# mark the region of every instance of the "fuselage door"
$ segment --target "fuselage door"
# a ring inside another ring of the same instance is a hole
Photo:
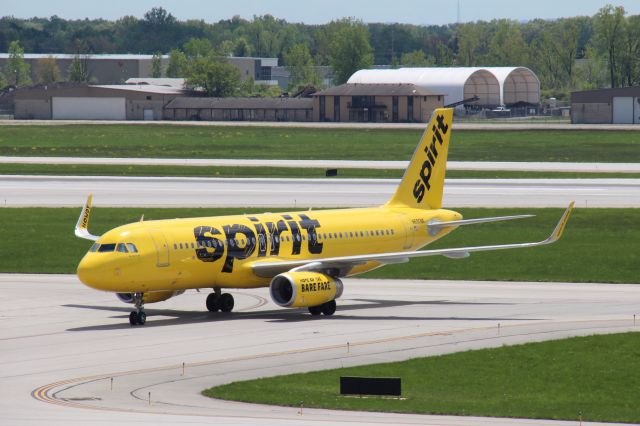
[[[410,249],[414,242],[414,237],[417,230],[418,226],[410,220],[409,216],[405,215],[400,216],[400,220],[403,224],[405,231],[405,240],[403,245],[403,249]]]
[[[165,267],[170,265],[169,254],[169,249],[168,244],[166,238],[164,234],[161,230],[153,229],[149,231],[153,241],[156,248],[157,256],[157,267]]]

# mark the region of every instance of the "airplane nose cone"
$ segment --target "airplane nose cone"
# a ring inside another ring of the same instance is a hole
[[[86,285],[90,287],[97,288],[99,285],[99,266],[97,261],[93,257],[89,255],[85,255],[79,264],[77,268],[77,275],[80,281]]]

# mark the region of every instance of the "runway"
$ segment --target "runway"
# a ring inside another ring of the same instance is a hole
[[[144,327],[131,328],[126,321],[130,307],[116,300],[113,295],[88,289],[69,275],[20,275],[0,274],[0,421],[4,425],[201,424],[242,425],[341,424],[514,425],[573,425],[578,423],[486,418],[363,413],[309,409],[270,407],[212,400],[198,394],[205,387],[243,379],[401,359],[472,349],[598,333],[612,333],[640,329],[633,321],[633,315],[639,313],[640,287],[633,285],[419,281],[345,279],[345,291],[334,318],[315,318],[300,310],[284,310],[267,300],[267,289],[234,292],[238,312],[227,314],[204,313],[205,294],[193,291],[159,304],[147,306],[148,322]]]
[[[302,169],[306,168],[325,169],[331,168],[346,169],[370,169],[405,170],[408,166],[409,161],[330,160],[305,160],[235,159],[158,158],[53,157],[24,157],[0,156],[0,164],[36,164],[77,165],[136,165],[222,167],[269,167]],[[586,163],[564,162],[493,162],[471,161],[447,161],[447,170],[500,171],[566,172],[605,173],[640,173],[640,163]]]
[[[38,176],[25,176],[5,175],[0,178],[0,207],[60,207],[81,206],[89,193],[93,193],[96,206],[127,207],[132,206],[147,207],[283,207],[287,208],[350,207],[372,206],[384,203],[395,190],[399,180],[367,179],[255,179],[148,177]],[[640,207],[640,179],[448,179],[445,184],[443,206],[448,207],[566,207],[571,200],[576,200],[576,207]]]

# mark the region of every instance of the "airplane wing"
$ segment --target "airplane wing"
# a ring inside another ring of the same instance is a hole
[[[550,244],[560,239],[574,206],[572,201],[561,217],[552,233],[544,241],[498,245],[465,247],[407,252],[396,252],[376,254],[369,254],[315,259],[309,260],[263,261],[254,262],[251,267],[254,273],[259,276],[270,278],[284,272],[291,271],[307,271],[320,272],[339,277],[348,275],[353,267],[370,262],[377,262],[381,264],[401,263],[408,262],[410,258],[440,255],[451,258],[462,258],[467,257],[473,252],[534,247]]]

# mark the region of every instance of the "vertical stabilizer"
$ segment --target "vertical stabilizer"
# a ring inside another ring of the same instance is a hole
[[[392,206],[404,206],[425,209],[438,209],[442,207],[442,200],[447,158],[452,125],[453,109],[449,108],[441,108],[434,111],[428,126],[422,136],[399,186],[387,205]]]

